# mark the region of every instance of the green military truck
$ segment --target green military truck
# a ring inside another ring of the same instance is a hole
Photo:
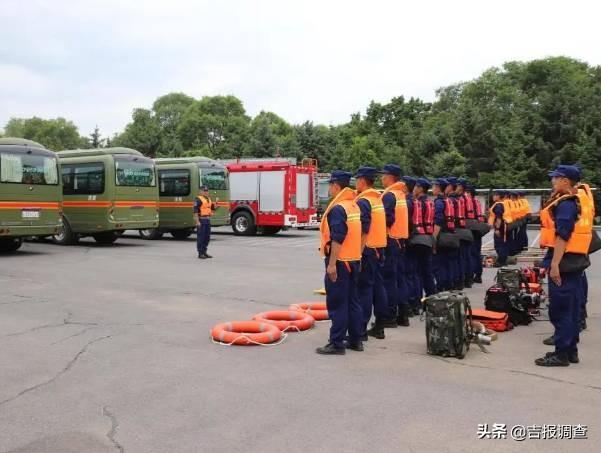
[[[119,237],[119,233],[129,229],[137,230],[157,227],[159,222],[159,212],[155,165],[152,159],[146,157],[136,150],[125,148],[105,148],[101,149],[58,151],[63,187],[63,225],[60,232],[53,237],[56,244],[69,245],[76,243],[81,237],[92,236],[96,242],[103,244],[111,244]]]
[[[18,138],[0,138],[0,252],[8,252],[17,250],[21,246],[23,238],[29,236],[49,236],[58,232],[61,226],[61,204],[62,196],[56,154],[35,142]]]
[[[158,228],[140,230],[140,235],[146,239],[158,239],[165,233],[169,233],[176,239],[186,239],[194,230],[193,205],[201,186],[206,185],[209,189],[211,198],[218,206],[211,219],[212,226],[220,226],[229,225],[230,220],[229,205],[229,179],[228,172],[225,166],[209,158],[197,156],[185,158],[165,158],[155,159],[158,177],[160,218]]]

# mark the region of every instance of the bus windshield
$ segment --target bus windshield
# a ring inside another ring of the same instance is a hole
[[[0,182],[5,183],[12,183],[36,185],[54,185],[58,184],[58,175],[57,158],[31,153],[18,153],[2,152],[0,155]]]
[[[115,158],[116,184],[120,186],[155,187],[155,177],[154,164],[150,161],[144,158],[129,158]]]
[[[227,190],[227,177],[226,170],[221,168],[199,168],[201,185],[205,185],[211,190]]]

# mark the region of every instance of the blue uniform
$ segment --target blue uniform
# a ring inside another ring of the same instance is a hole
[[[451,289],[451,285],[449,268],[450,264],[449,259],[449,251],[446,249],[437,249],[436,253],[433,257],[433,268],[437,289],[439,291],[443,291]],[[443,232],[447,230],[446,226],[445,211],[445,203],[444,196],[438,195],[434,201],[434,224],[440,227]]]
[[[505,265],[509,254],[508,245],[506,238],[506,226],[503,220],[504,208],[503,203],[499,203],[493,207],[493,213],[495,216],[495,222],[499,219],[501,219],[501,227],[497,230],[500,235],[494,234],[494,247],[498,257],[497,262],[500,265]]]
[[[400,242],[388,236],[384,262],[382,269],[382,275],[384,286],[386,291],[389,310],[388,318],[392,319],[396,317],[397,306],[399,305],[398,268],[398,262],[400,254]],[[396,198],[394,194],[389,192],[385,194],[382,199],[384,207],[386,219],[386,224],[388,228],[394,224],[395,218]]]
[[[464,241],[460,241],[460,248],[451,252],[451,258],[452,264],[451,268],[453,275],[451,276],[451,280],[454,287],[463,287],[465,280],[469,278],[470,264],[471,261],[470,254],[471,243]],[[455,208],[455,217],[456,221],[455,224],[456,228],[462,228],[459,224],[459,194],[452,194],[449,198],[453,201]]]
[[[202,205],[202,201],[197,197],[195,200],[193,211],[195,214],[199,215],[200,224],[197,228],[197,251],[199,255],[206,254],[210,240],[211,232],[211,228],[210,217],[200,217],[200,210]]]
[[[419,307],[423,291],[422,286],[418,272],[416,252],[415,248],[407,245],[405,249],[405,260],[404,264],[409,304],[413,307]],[[413,231],[413,227],[412,222],[414,206],[418,201],[414,199],[412,194],[408,194],[407,197],[408,215],[409,221],[409,232]]]
[[[362,334],[365,334],[372,312],[372,305],[376,320],[381,320],[386,319],[389,315],[388,301],[382,277],[382,268],[385,257],[385,249],[376,249],[365,247],[362,254],[361,267],[358,284],[358,295],[363,314],[362,325]],[[362,234],[368,234],[371,226],[371,205],[367,199],[359,199],[357,203],[360,209]]]
[[[360,268],[360,262],[347,262],[337,261],[337,282],[332,282],[326,273],[325,277],[326,303],[328,311],[332,324],[330,330],[330,342],[337,347],[344,347],[344,339],[348,331],[349,338],[351,343],[360,343],[362,332],[363,314],[358,295],[358,284]],[[334,206],[327,215],[331,240],[342,244],[348,232],[346,211],[340,206]],[[327,269],[329,257],[324,261]]]
[[[583,272],[571,272],[569,273],[560,273],[561,279],[561,286],[557,286],[549,277],[549,318],[555,329],[554,337],[556,353],[564,353],[577,352],[579,337],[582,304],[584,299],[583,290]],[[578,214],[578,209],[576,203],[572,198],[561,202],[554,208],[555,229],[557,235],[566,241],[569,240],[574,230]],[[550,268],[553,255],[553,250],[549,248],[543,261],[545,268]]]
[[[432,253],[432,249],[426,246],[416,245],[418,246],[411,246],[409,249],[411,253],[411,258],[414,262],[416,281],[416,293],[417,301],[415,301],[415,306],[421,306],[420,302],[423,295],[429,296],[435,293],[436,289],[433,270]],[[428,199],[428,196],[424,194],[419,197],[414,203],[422,203],[422,211],[425,215],[426,209],[425,201]]]
[[[398,305],[408,305],[412,297],[414,297],[416,291],[415,284],[415,274],[414,265],[407,247],[407,239],[399,239],[398,241],[400,245],[399,250],[399,258],[397,262],[397,277],[398,281],[397,283],[399,298]],[[413,212],[413,197],[407,194],[406,198],[409,227],[409,231],[411,231],[411,220]]]

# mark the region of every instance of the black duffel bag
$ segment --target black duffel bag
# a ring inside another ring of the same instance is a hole
[[[491,230],[491,226],[487,223],[483,222],[477,222],[471,226],[470,225],[470,229],[475,236],[478,237],[484,237]]]
[[[565,252],[559,264],[559,269],[560,273],[564,273],[581,272],[588,268],[591,264],[590,260],[588,255]]]
[[[422,234],[416,234],[410,237],[409,242],[408,241],[409,246],[425,246],[431,248],[432,248],[434,244],[434,240],[432,235]]]
[[[458,249],[460,246],[460,239],[456,234],[448,232],[440,232],[437,239],[437,249]]]
[[[455,233],[459,237],[460,241],[468,242],[472,242],[474,241],[474,237],[472,233],[469,229],[465,228],[456,228]]]
[[[589,255],[594,253],[601,249],[601,239],[597,233],[593,228],[592,234],[592,238],[591,243],[589,247]]]

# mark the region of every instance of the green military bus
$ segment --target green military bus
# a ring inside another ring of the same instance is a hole
[[[16,251],[21,245],[23,237],[32,236],[40,237],[53,235],[58,232],[61,226],[61,204],[62,195],[56,154],[35,142],[18,138],[0,138],[0,252]]]
[[[199,156],[184,158],[165,158],[155,159],[158,177],[160,219],[158,228],[140,230],[140,235],[146,239],[157,239],[167,232],[171,234],[175,239],[186,239],[194,230],[193,206],[200,187],[206,185],[209,189],[211,199],[218,205],[211,220],[212,226],[220,226],[229,225],[230,220],[229,205],[229,177],[226,167],[209,158]]]
[[[63,225],[61,231],[53,237],[55,242],[62,245],[75,244],[81,237],[92,236],[98,243],[107,244],[113,243],[123,231],[130,229],[143,229],[157,227],[159,220],[158,193],[156,182],[155,162],[135,150],[126,148],[105,148],[101,149],[58,151],[63,187]]]

